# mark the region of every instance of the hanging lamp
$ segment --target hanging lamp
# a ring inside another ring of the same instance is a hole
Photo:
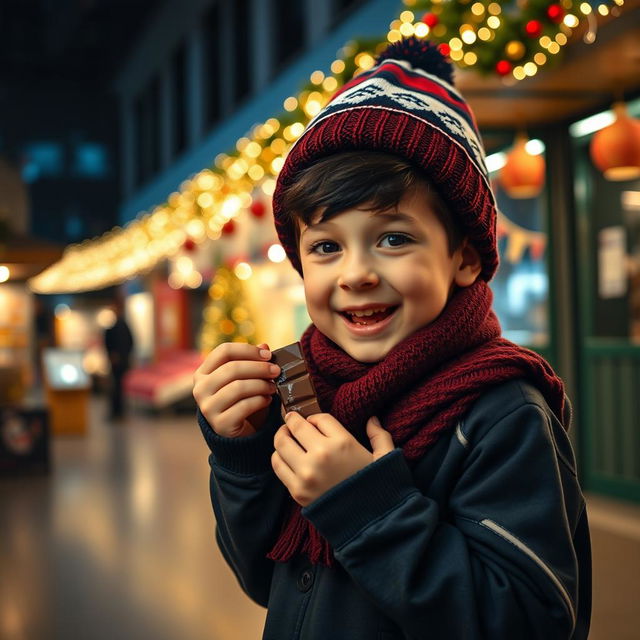
[[[506,162],[500,171],[499,180],[502,187],[510,197],[520,199],[537,197],[544,183],[545,173],[545,162],[542,154],[532,154],[525,148],[529,138],[523,133],[519,133],[516,137],[513,148],[507,155]]]
[[[612,181],[632,180],[640,177],[640,120],[634,119],[630,117],[623,102],[618,102],[613,105],[613,109],[616,119],[612,124],[600,130],[593,136],[590,147],[590,155],[597,168],[603,172],[605,178]]]

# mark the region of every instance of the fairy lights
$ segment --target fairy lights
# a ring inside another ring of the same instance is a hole
[[[492,1],[443,2],[439,0],[404,0],[404,4],[412,10],[402,12],[399,19],[390,24],[387,40],[393,43],[412,28],[417,37],[429,37],[448,49],[451,60],[465,68],[473,68],[484,74],[493,74],[518,80],[535,75],[540,67],[550,62],[569,41],[569,37],[582,21],[589,21],[588,37],[583,38],[588,43],[595,42],[594,13],[604,16],[611,14],[617,15],[625,0],[610,0],[596,5],[585,1],[561,0],[531,0],[511,3]],[[414,25],[409,24],[410,14],[414,16]]]
[[[166,202],[147,212],[142,212],[124,228],[117,227],[99,237],[69,246],[59,261],[28,282],[36,293],[75,292],[97,289],[116,284],[152,269],[161,261],[176,256],[186,244],[217,240],[229,232],[222,229],[251,206],[252,196],[270,198],[275,190],[275,179],[283,164],[285,155],[304,130],[307,122],[319,112],[334,92],[353,76],[372,67],[376,56],[388,42],[394,42],[407,35],[433,39],[452,60],[461,66],[520,80],[533,76],[560,53],[574,30],[584,20],[595,21],[597,16],[618,15],[624,0],[616,0],[594,4],[569,0],[521,3],[519,11],[507,11],[497,1],[447,2],[432,0],[403,0],[407,8],[392,22],[384,39],[349,42],[338,51],[327,72],[317,69],[311,73],[306,87],[296,95],[291,95],[283,101],[283,114],[254,125],[246,135],[238,139],[233,149],[216,155],[211,165],[183,182],[178,191],[169,195]],[[200,286],[196,276],[183,277],[175,270],[174,286]]]

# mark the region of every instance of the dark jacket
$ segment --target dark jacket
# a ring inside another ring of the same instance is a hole
[[[247,595],[268,609],[264,638],[274,640],[477,639],[586,639],[591,608],[591,566],[589,534],[584,500],[576,476],[574,457],[567,434],[536,389],[522,381],[511,381],[489,391],[478,400],[464,420],[442,438],[411,468],[398,448],[339,484],[302,511],[329,541],[337,559],[336,567],[311,566],[303,556],[283,564],[265,559],[279,533],[288,494],[271,469],[272,438],[281,421],[278,406],[273,406],[268,426],[254,436],[234,440],[217,437],[200,413],[199,422],[210,448],[211,490],[219,546]]]
[[[133,339],[132,334],[128,325],[123,317],[118,316],[114,325],[105,330],[104,337],[105,347],[111,366],[113,372],[125,372],[130,366],[130,362],[133,349]]]

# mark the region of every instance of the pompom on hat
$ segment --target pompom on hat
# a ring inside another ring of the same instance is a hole
[[[273,206],[276,230],[289,259],[298,272],[302,273],[292,220],[282,206],[283,193],[295,182],[300,171],[322,158],[337,153],[356,150],[385,152],[403,157],[422,170],[447,204],[463,232],[479,252],[482,262],[481,278],[489,282],[497,268],[496,225],[497,211],[485,162],[484,150],[474,117],[468,105],[452,84],[452,67],[433,43],[413,37],[392,44],[379,56],[374,67],[359,74],[340,88],[325,107],[316,115],[290,150],[278,178],[273,198]]]

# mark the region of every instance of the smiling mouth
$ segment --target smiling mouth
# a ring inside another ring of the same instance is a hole
[[[377,324],[391,315],[398,309],[399,305],[391,306],[365,310],[354,312],[345,311],[341,313],[351,324],[366,326]]]

